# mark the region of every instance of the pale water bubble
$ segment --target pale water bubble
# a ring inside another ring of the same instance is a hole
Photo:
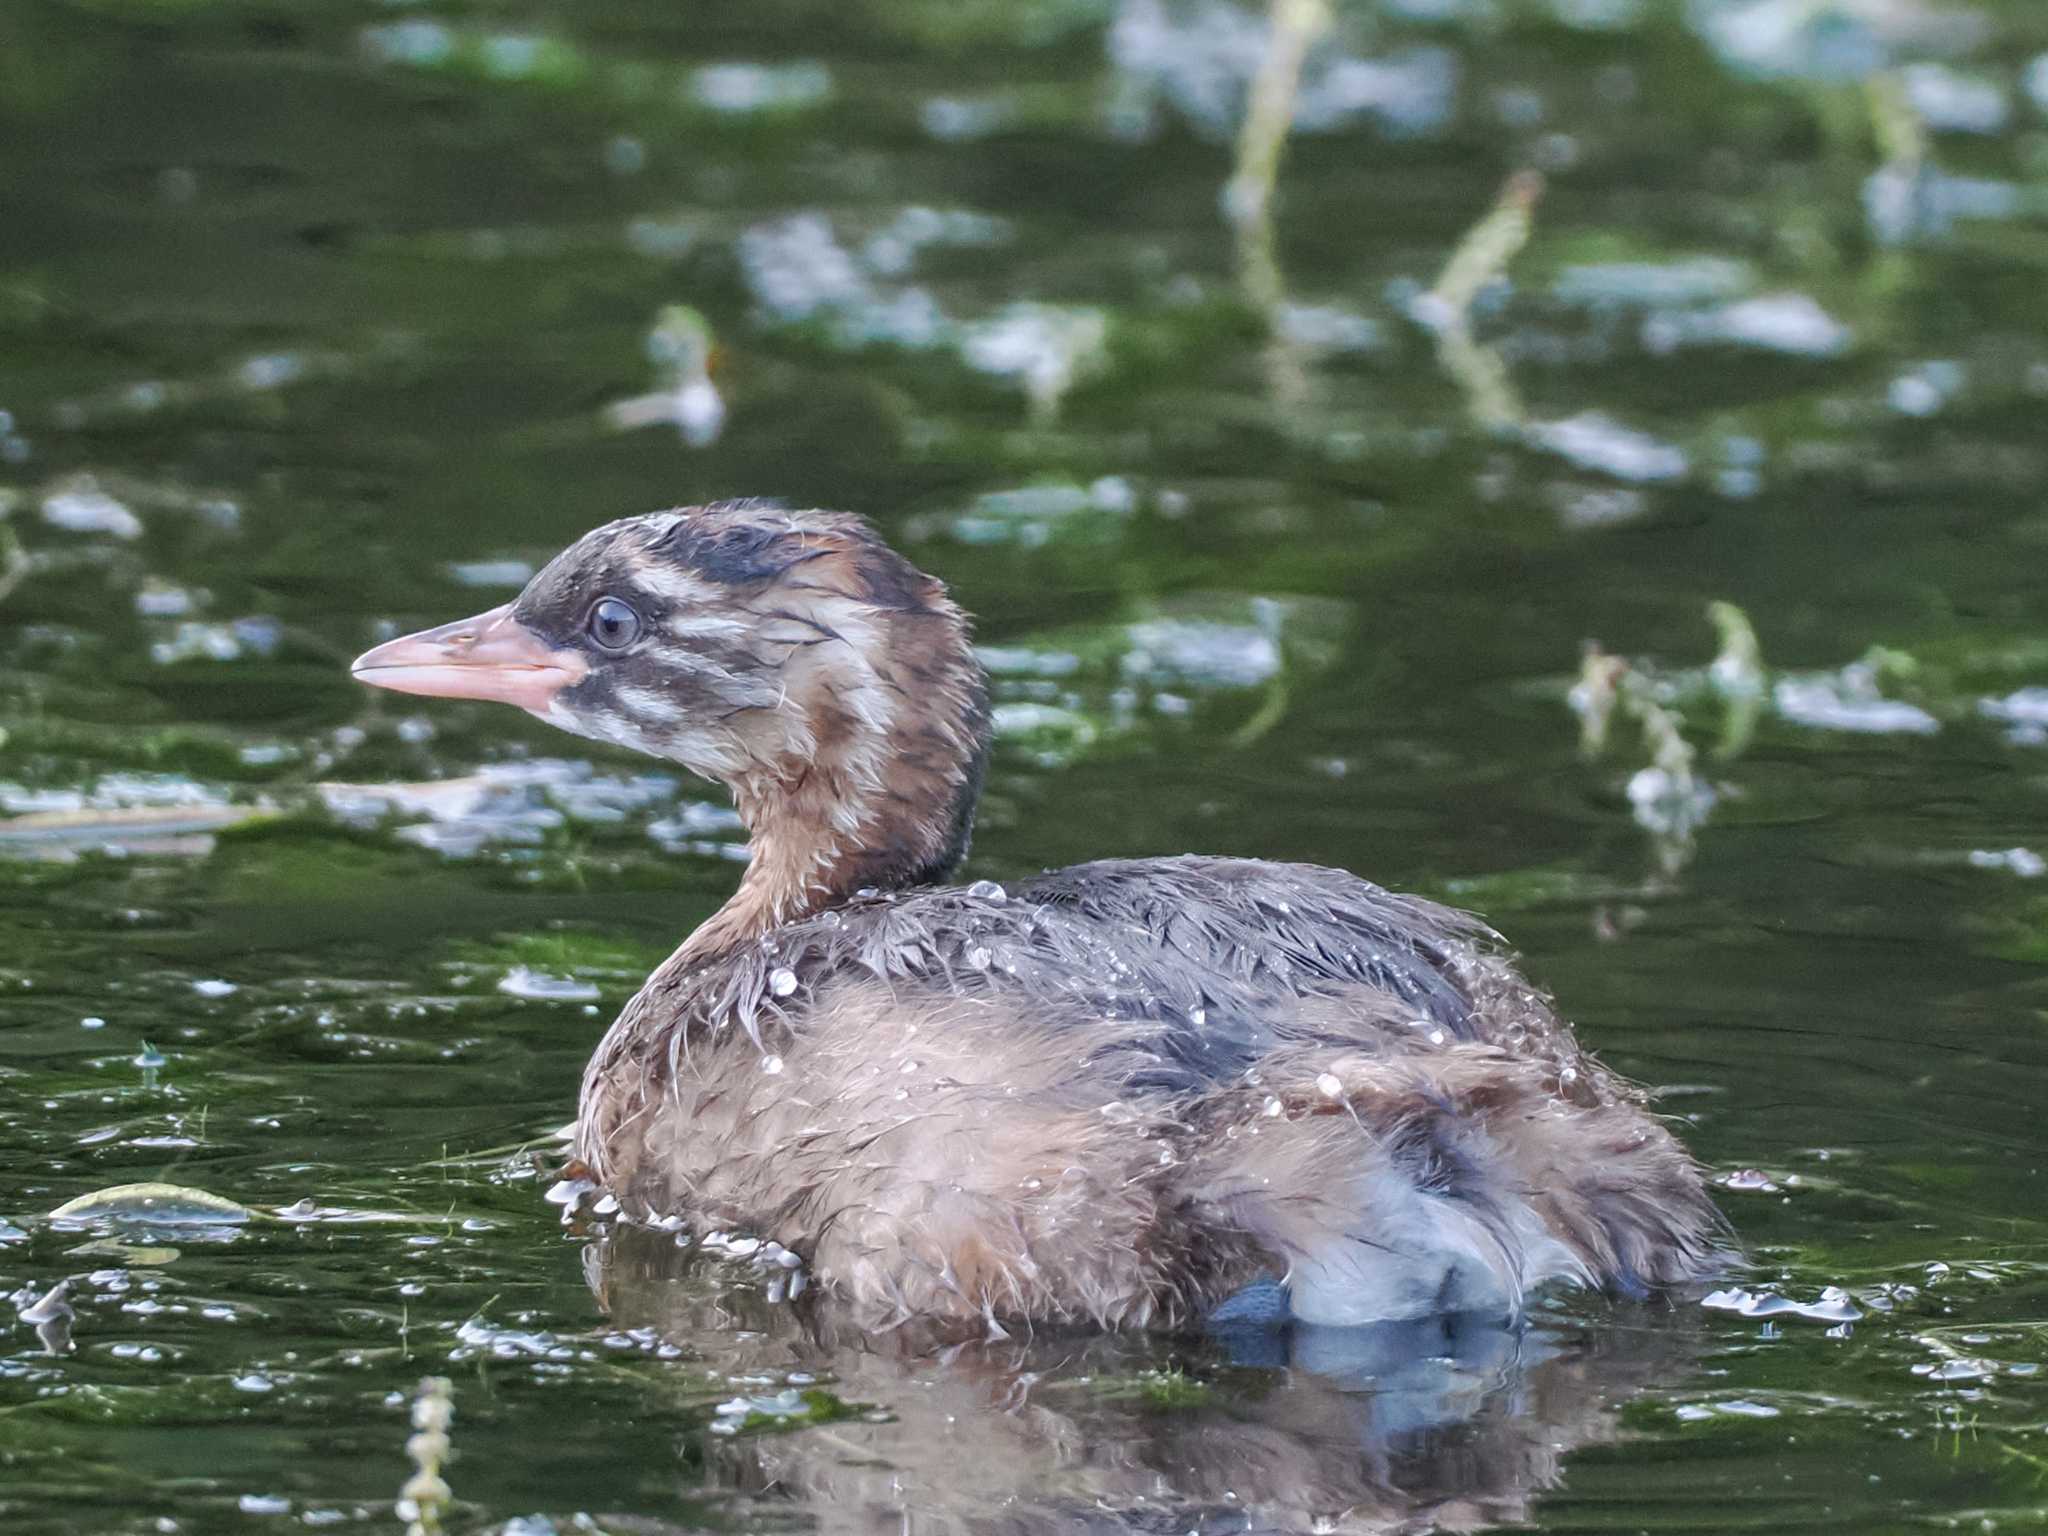
[[[1732,1172],[1719,1181],[1726,1188],[1743,1192],[1776,1193],[1780,1187],[1761,1169],[1747,1168]]]
[[[1772,699],[1777,712],[1791,722],[1817,729],[1880,734],[1935,734],[1941,723],[1924,709],[1912,704],[1880,696],[1870,668],[1854,663],[1836,675],[1787,676],[1776,680]]]
[[[596,984],[571,977],[556,976],[521,966],[512,969],[497,985],[501,993],[527,1000],[588,1002],[598,998],[601,994]]]
[[[1991,1359],[1975,1357],[1951,1358],[1937,1363],[1915,1365],[1911,1368],[1914,1375],[1937,1381],[1969,1381],[1986,1379],[1999,1373],[2000,1363]]]
[[[1745,1318],[1768,1319],[1787,1317],[1822,1322],[1832,1325],[1853,1322],[1861,1318],[1863,1313],[1849,1293],[1840,1287],[1826,1287],[1817,1302],[1801,1303],[1772,1292],[1753,1292],[1739,1287],[1715,1291],[1703,1298],[1701,1305],[1709,1310],[1726,1311]]]
[[[88,482],[80,482],[73,488],[47,496],[40,507],[44,521],[64,531],[83,533],[105,533],[124,540],[138,539],[143,531],[143,524],[126,506]]]
[[[988,880],[975,881],[968,888],[967,894],[977,899],[1001,904],[1007,900],[1007,892],[999,883]]]
[[[534,569],[528,561],[514,558],[506,558],[454,563],[446,567],[448,574],[462,586],[477,588],[522,588],[532,577]]]
[[[787,997],[795,992],[798,982],[794,971],[786,967],[779,967],[770,972],[769,989],[775,997]]]
[[[1972,867],[2004,870],[2023,878],[2038,878],[2048,873],[2048,862],[2039,854],[2025,847],[2015,847],[2002,850],[1972,850],[1967,857]]]
[[[1589,411],[1565,420],[1533,424],[1528,430],[1529,441],[1580,468],[1634,483],[1658,483],[1680,480],[1689,472],[1689,459],[1682,449],[1615,421],[1598,412]]]
[[[762,1057],[760,1063],[761,1072],[768,1075],[780,1075],[784,1070],[784,1060],[778,1055],[770,1054]]]
[[[1341,1081],[1335,1074],[1326,1072],[1317,1076],[1316,1083],[1318,1091],[1328,1098],[1335,1100],[1343,1098],[1343,1087]]]

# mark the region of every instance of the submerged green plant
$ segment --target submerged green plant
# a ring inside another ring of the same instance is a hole
[[[1540,173],[1522,169],[1508,179],[1490,212],[1469,230],[1454,249],[1419,313],[1435,331],[1439,363],[1466,396],[1468,410],[1476,424],[1491,432],[1520,432],[1527,424],[1526,412],[1499,352],[1476,341],[1471,328],[1471,307],[1480,290],[1504,273],[1509,262],[1526,244],[1534,229],[1534,211],[1545,186]]]
[[[1637,726],[1648,763],[1631,776],[1627,790],[1636,821],[1652,835],[1661,874],[1672,877],[1690,859],[1694,833],[1713,806],[1715,795],[1697,774],[1697,751],[1684,735],[1684,718],[1672,704],[1676,686],[1588,641],[1578,680],[1567,698],[1581,724],[1581,751],[1589,758],[1605,752],[1616,717]],[[1760,643],[1746,614],[1736,605],[1723,601],[1710,604],[1706,613],[1720,635],[1719,652],[1705,674],[1712,690],[1723,702],[1722,727],[1716,757],[1734,757],[1747,745],[1765,693]]]
[[[1269,322],[1284,298],[1284,286],[1277,259],[1272,218],[1273,196],[1286,139],[1291,128],[1302,67],[1308,47],[1330,20],[1329,0],[1271,0],[1271,25],[1265,49],[1250,87],[1245,118],[1238,137],[1235,169],[1224,195],[1224,208],[1236,231],[1241,283],[1248,299]]]
[[[1716,758],[1728,759],[1739,755],[1749,743],[1765,696],[1765,680],[1760,643],[1746,612],[1727,600],[1710,602],[1706,613],[1719,634],[1719,650],[1707,673],[1725,703],[1720,739],[1715,749]]]
[[[1208,1383],[1191,1376],[1180,1366],[1144,1370],[1130,1376],[1104,1378],[1097,1385],[1096,1396],[1108,1401],[1132,1401],[1151,1411],[1166,1412],[1184,1411],[1204,1404],[1212,1398],[1213,1390]]]

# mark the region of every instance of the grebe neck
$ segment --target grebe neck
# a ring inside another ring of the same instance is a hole
[[[858,655],[802,709],[796,749],[777,764],[732,776],[728,784],[749,835],[749,865],[734,895],[686,939],[677,959],[703,961],[773,929],[843,902],[864,889],[897,890],[939,882],[955,870],[967,853],[988,750],[989,722],[986,681],[963,631],[950,613],[890,613],[881,622],[897,633],[873,666]]]

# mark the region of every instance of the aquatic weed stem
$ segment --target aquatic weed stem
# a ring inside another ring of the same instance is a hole
[[[1287,135],[1292,123],[1302,64],[1310,43],[1329,21],[1328,0],[1271,0],[1271,30],[1250,91],[1237,146],[1235,169],[1224,193],[1224,209],[1236,232],[1240,279],[1246,297],[1270,327],[1284,296],[1284,283],[1278,265],[1272,221],[1273,194]]]
[[[407,1536],[436,1536],[442,1529],[441,1518],[453,1495],[440,1473],[451,1446],[449,1431],[452,1424],[452,1382],[443,1376],[422,1379],[410,1413],[414,1432],[405,1444],[407,1453],[417,1468],[402,1488],[395,1509],[399,1517],[407,1521]]]

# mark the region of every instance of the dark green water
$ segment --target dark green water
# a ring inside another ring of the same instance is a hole
[[[68,1276],[74,1350],[56,1355],[0,1308],[0,1522],[10,1533],[400,1527],[407,1401],[424,1374],[454,1380],[453,1529],[1215,1530],[1532,1524],[1547,1531],[2026,1529],[2048,1521],[2048,877],[2048,581],[2048,61],[2048,18],[2035,6],[1852,5],[1744,56],[1744,4],[1405,4],[1342,10],[1337,51],[1393,74],[1309,79],[1328,117],[1290,148],[1277,236],[1300,344],[1275,355],[1238,292],[1203,84],[1249,67],[1228,12],[1086,3],[284,5],[256,0],[6,0],[0,40],[0,796],[0,928],[0,1287],[24,1306]],[[1804,1302],[1845,1287],[1854,1325],[1561,1298],[1520,1338],[1301,1340],[1290,1363],[1171,1341],[1043,1339],[935,1362],[809,1341],[743,1264],[676,1265],[665,1241],[564,1229],[521,1145],[567,1120],[584,1054],[642,973],[729,891],[737,870],[715,796],[501,711],[368,696],[345,662],[378,635],[488,607],[510,593],[470,562],[536,562],[602,518],[741,493],[868,512],[980,615],[1008,709],[972,869],[996,877],[1095,855],[1207,850],[1334,863],[1483,910],[1613,1065],[1663,1087],[1758,1265],[1745,1284]],[[1512,169],[1550,173],[1531,241],[1476,309],[1534,424],[1521,440],[1480,430],[1409,308]],[[1625,788],[1648,760],[1630,723],[1592,760],[1564,698],[1588,636],[1660,681],[1716,801],[1688,843],[1638,824]],[[605,416],[661,381],[646,338],[668,305],[694,305],[715,339],[716,441]],[[95,1188],[158,1178],[288,1216],[215,1232],[106,1232],[47,1214]],[[1762,640],[1764,706],[1740,751],[1713,756],[1730,698],[1705,681],[1711,600],[1740,604]],[[359,786],[464,778],[497,776],[381,819]],[[516,967],[585,983],[596,1002],[502,992]],[[825,1392],[772,1428],[758,1409],[791,1388]],[[1865,78],[1884,59],[1950,71]]]

